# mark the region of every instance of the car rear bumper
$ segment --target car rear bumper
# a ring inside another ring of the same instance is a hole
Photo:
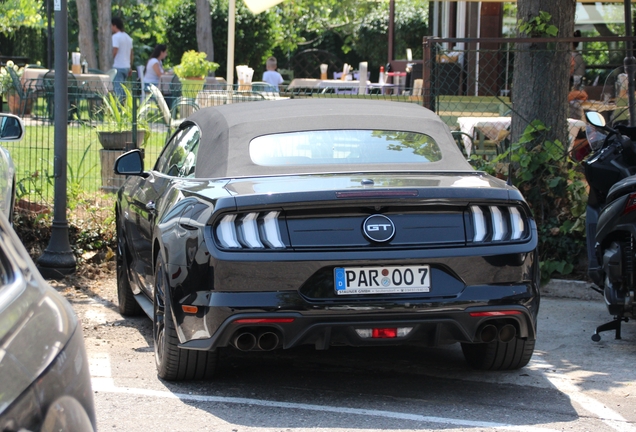
[[[257,339],[264,333],[274,333],[278,340],[277,347],[288,348],[311,343],[318,349],[325,349],[332,345],[344,345],[355,346],[416,343],[435,346],[457,342],[482,343],[481,335],[484,326],[491,324],[498,328],[511,323],[517,337],[535,339],[539,296],[537,286],[529,285],[468,287],[461,295],[451,298],[421,298],[406,296],[389,300],[365,298],[335,303],[309,302],[296,292],[198,293],[198,298],[208,298],[207,304],[198,306],[197,314],[185,314],[179,304],[174,305],[175,316],[182,349],[210,350],[236,344],[236,338],[243,333],[251,333]],[[411,328],[406,336],[385,338],[361,337],[357,329]]]

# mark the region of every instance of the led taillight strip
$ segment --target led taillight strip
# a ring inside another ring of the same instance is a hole
[[[474,205],[470,207],[474,231],[472,242],[484,242],[490,233],[491,234],[489,240],[495,242],[520,240],[524,235],[526,226],[524,219],[519,211],[517,207],[489,206],[487,207],[490,218],[487,217],[482,207]]]
[[[273,249],[286,248],[281,238],[278,222],[279,211],[271,211],[263,214],[256,212],[247,213],[242,215],[230,214],[223,217],[216,227],[216,235],[222,247],[229,249],[264,249],[268,248]]]

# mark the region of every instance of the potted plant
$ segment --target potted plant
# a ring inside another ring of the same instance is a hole
[[[21,101],[7,68],[12,68],[20,78],[25,68],[20,68],[10,60],[7,62],[5,67],[0,67],[0,94],[2,98],[6,98],[9,109],[12,114],[21,115],[23,110],[25,114],[29,114],[31,111],[32,100]],[[25,110],[22,109],[25,102],[27,105]]]
[[[128,143],[133,142],[132,128],[133,130],[133,96],[128,88],[124,86],[125,97],[121,101],[113,92],[103,96],[101,110],[103,114],[103,123],[98,128],[97,134],[100,142],[105,150],[122,150],[126,149]],[[145,142],[149,137],[149,126],[146,115],[148,111],[150,98],[148,98],[138,106],[136,118],[137,126],[137,143],[138,147],[142,147]]]
[[[203,52],[198,52],[190,49],[183,54],[180,64],[174,67],[174,72],[179,78],[182,84],[182,94],[186,97],[194,99],[203,87],[205,78],[209,72],[215,71],[219,66],[219,64],[207,60],[207,54]]]

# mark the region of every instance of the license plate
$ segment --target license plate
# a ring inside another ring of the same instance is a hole
[[[335,289],[337,295],[362,294],[401,293],[426,292],[430,292],[430,268],[427,264],[418,266],[363,267],[338,267],[334,269]]]

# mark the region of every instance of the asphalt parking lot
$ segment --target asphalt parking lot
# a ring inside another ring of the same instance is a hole
[[[409,431],[413,430],[636,431],[636,322],[623,325],[623,339],[617,340],[608,332],[598,344],[589,339],[595,327],[610,319],[600,296],[581,283],[554,283],[545,288],[539,315],[539,337],[534,355],[527,368],[508,372],[478,372],[467,368],[458,345],[433,349],[422,347],[399,347],[360,349],[340,347],[318,352],[311,347],[266,353],[241,353],[233,349],[223,351],[218,375],[213,381],[172,383],[159,380],[155,372],[151,322],[148,318],[123,319],[117,311],[113,277],[109,276],[96,280],[97,290],[57,287],[72,303],[81,318],[91,367],[99,430],[155,431]]]

